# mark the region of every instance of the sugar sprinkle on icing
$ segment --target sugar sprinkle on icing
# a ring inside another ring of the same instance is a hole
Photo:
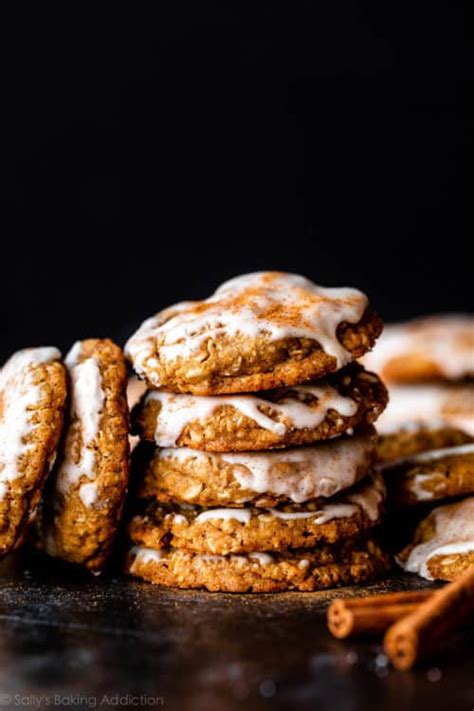
[[[246,337],[255,338],[263,334],[272,341],[290,338],[307,338],[318,342],[321,348],[336,359],[338,369],[352,360],[352,356],[343,346],[337,337],[337,328],[342,322],[356,323],[360,320],[367,306],[367,297],[355,288],[327,288],[317,285],[300,275],[277,272],[257,272],[237,277],[222,284],[210,298],[199,302],[182,302],[165,310],[146,320],[126,344],[125,351],[132,361],[137,374],[147,377],[154,386],[159,387],[161,383],[156,368],[160,361],[171,362],[194,353],[206,342],[223,336],[232,338],[239,334]]]

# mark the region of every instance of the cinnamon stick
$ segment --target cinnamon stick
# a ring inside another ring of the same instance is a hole
[[[397,669],[404,670],[411,669],[418,660],[434,655],[439,651],[448,635],[463,625],[474,620],[474,568],[470,568],[464,575],[454,582],[435,592],[413,612],[402,618],[387,630],[384,641],[384,651]]]
[[[360,634],[383,632],[392,624],[399,619],[414,611],[419,604],[427,600],[433,593],[429,591],[415,591],[391,593],[357,598],[348,598],[335,600],[328,608],[327,619],[329,630],[334,636],[341,639]]]

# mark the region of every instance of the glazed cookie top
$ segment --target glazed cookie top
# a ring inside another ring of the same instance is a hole
[[[358,343],[350,350],[341,342],[337,328],[343,324],[356,324],[360,322],[368,306],[367,297],[360,291],[350,288],[324,288],[299,275],[276,272],[259,272],[238,277],[222,284],[211,297],[203,301],[179,303],[146,320],[126,344],[126,353],[131,360],[137,373],[146,378],[155,387],[166,386],[182,392],[193,392],[204,394],[263,389],[261,381],[246,378],[240,383],[238,377],[258,372],[260,355],[254,346],[253,356],[234,346],[235,339],[244,338],[247,344],[262,339],[268,349],[269,369],[278,354],[272,343],[290,340],[298,342],[304,340],[314,343],[329,357],[325,372],[330,372],[342,367],[358,356],[362,355],[373,343]],[[189,363],[180,380],[168,378],[170,368],[181,362]],[[286,373],[279,384],[294,384],[296,376]],[[294,360],[302,360],[303,351],[294,347]],[[213,370],[222,371],[216,374],[227,384],[213,382]],[[216,358],[215,350],[225,349],[225,355]],[[292,377],[292,382],[286,383],[285,377]],[[303,375],[299,382],[312,376]]]
[[[4,498],[12,481],[22,476],[23,472],[22,461],[34,445],[38,445],[34,437],[34,430],[41,424],[35,421],[35,412],[41,405],[43,394],[41,383],[37,381],[38,370],[45,364],[60,361],[61,353],[54,347],[44,347],[20,350],[8,360],[0,371],[0,500]]]
[[[452,314],[427,317],[400,324],[390,324],[386,326],[374,352],[366,356],[364,360],[365,364],[390,382],[412,382],[435,379],[458,380],[474,376],[474,317],[469,315],[456,315]]]
[[[439,429],[447,426],[461,429],[469,434],[474,435],[474,386],[470,384],[448,385],[434,384],[392,385],[389,391],[389,401],[386,409],[381,416],[377,423],[377,429],[382,434],[392,434],[402,430],[415,431],[420,428]]]
[[[374,458],[374,438],[372,429],[366,433],[340,438],[314,447],[308,446],[266,452],[208,453],[186,448],[170,448],[158,449],[147,471],[140,495],[146,497],[165,492],[176,500],[204,505],[219,505],[225,497],[235,505],[255,500],[270,500],[300,503],[314,499],[330,497],[354,484],[367,473]],[[200,496],[206,501],[201,504]]]
[[[335,437],[362,421],[372,423],[384,408],[387,397],[385,389],[378,377],[355,365],[324,380],[309,384],[254,394],[223,396],[194,396],[157,390],[147,392],[142,408],[137,410],[136,422],[141,435],[162,447],[186,446],[207,451],[230,451],[257,450],[294,444],[309,444],[317,440]]]
[[[437,556],[445,556],[470,553],[474,550],[474,497],[470,497],[460,502],[435,508],[426,519],[422,521],[416,532],[414,544],[410,546],[398,557],[398,561],[405,571],[419,574],[428,579],[434,579],[428,567],[430,560]]]

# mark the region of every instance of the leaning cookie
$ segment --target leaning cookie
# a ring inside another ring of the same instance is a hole
[[[86,567],[97,572],[104,566],[114,540],[127,488],[129,466],[128,413],[126,398],[127,375],[125,362],[121,349],[109,340],[89,339],[75,344],[66,358],[71,384],[70,418],[66,438],[53,475],[48,485],[38,523],[40,544],[48,554]]]
[[[203,452],[187,448],[157,448],[149,461],[145,458],[143,467],[139,450],[136,455],[136,475],[140,482],[137,493],[139,498],[153,498],[165,503],[177,501],[206,507],[213,506],[236,506],[251,505],[259,507],[270,507],[287,503],[299,503],[332,496],[356,483],[370,471],[375,456],[375,430],[371,427],[367,431],[310,446],[263,452],[221,453]],[[145,475],[139,476],[139,471],[142,467]]]
[[[126,344],[126,353],[140,377],[145,377],[153,387],[163,387],[172,391],[205,395],[259,391],[282,386],[290,386],[324,376],[342,367],[370,350],[382,329],[382,321],[368,306],[367,296],[355,289],[323,288],[298,275],[275,272],[262,272],[238,277],[223,284],[211,297],[204,301],[180,303],[165,310],[144,322]]]
[[[136,546],[129,551],[124,568],[127,573],[166,587],[191,588],[203,588],[213,592],[219,591],[240,593],[251,592],[265,593],[295,590],[304,592],[321,590],[342,585],[366,583],[388,574],[391,566],[389,558],[371,538],[354,541],[346,541],[336,546],[321,546],[315,549],[282,553],[268,553],[256,552],[245,555],[204,555],[171,548],[157,550]]]
[[[393,463],[383,468],[384,477],[388,488],[390,502],[400,506],[411,505],[428,501],[436,501],[468,494],[474,494],[474,443],[423,452],[398,462]]]
[[[63,416],[66,397],[66,376],[60,353],[56,348],[33,348],[19,351],[10,358],[0,371],[0,557],[7,553],[25,532],[29,519],[33,516],[40,497],[43,485],[55,459],[57,447],[63,424]]]
[[[429,580],[437,579],[446,580],[453,580],[459,577],[469,568],[474,566],[474,497],[470,497],[459,502],[435,508],[419,525],[414,536],[414,541],[397,556],[397,561],[405,571],[415,573]]]
[[[135,414],[135,426],[142,437],[163,447],[187,447],[204,451],[253,451],[307,444],[336,437],[355,426],[374,423],[388,401],[386,389],[378,377],[365,371],[358,365],[354,364],[324,380],[309,384],[255,394],[209,397],[174,394],[159,390],[149,392]]]
[[[286,506],[268,509],[251,507],[206,509],[190,506],[171,506],[152,502],[144,514],[133,517],[128,526],[129,537],[136,544],[159,549],[168,544],[174,547],[201,553],[222,554],[268,550],[286,550],[292,548],[312,547],[322,542],[334,543],[342,539],[356,536],[380,522],[385,498],[385,489],[381,478],[374,476],[360,483],[352,490],[328,501]]]
[[[387,382],[404,383],[413,383],[438,379],[454,381],[474,377],[474,316],[449,314],[417,319],[409,322],[387,325],[375,351],[363,358],[367,367],[379,373]]]

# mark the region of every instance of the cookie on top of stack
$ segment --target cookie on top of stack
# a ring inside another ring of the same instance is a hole
[[[388,498],[397,519],[397,529],[400,534],[399,513],[404,510],[403,520],[408,522],[411,516],[418,524],[411,543],[399,554],[398,561],[406,571],[418,573],[427,578],[453,579],[474,563],[474,532],[472,515],[474,495],[474,317],[466,315],[428,316],[405,324],[388,325],[375,351],[364,358],[365,366],[375,369],[390,385],[390,402],[378,424],[380,435],[378,453],[388,490]],[[426,507],[431,510],[426,517]]]
[[[370,580],[388,570],[389,560],[369,532],[381,519],[385,493],[383,482],[372,470],[375,451],[373,423],[386,405],[387,393],[380,379],[353,361],[373,347],[383,325],[360,290],[319,287],[302,276],[273,272],[263,272],[238,277],[223,284],[208,300],[183,303],[166,309],[144,323],[128,342],[125,351],[139,377],[145,378],[150,388],[134,411],[134,425],[143,442],[153,442],[151,454],[145,456],[146,444],[137,447],[135,488],[127,530],[131,543],[125,565],[126,572],[163,585],[235,592],[320,589],[340,584]]]

